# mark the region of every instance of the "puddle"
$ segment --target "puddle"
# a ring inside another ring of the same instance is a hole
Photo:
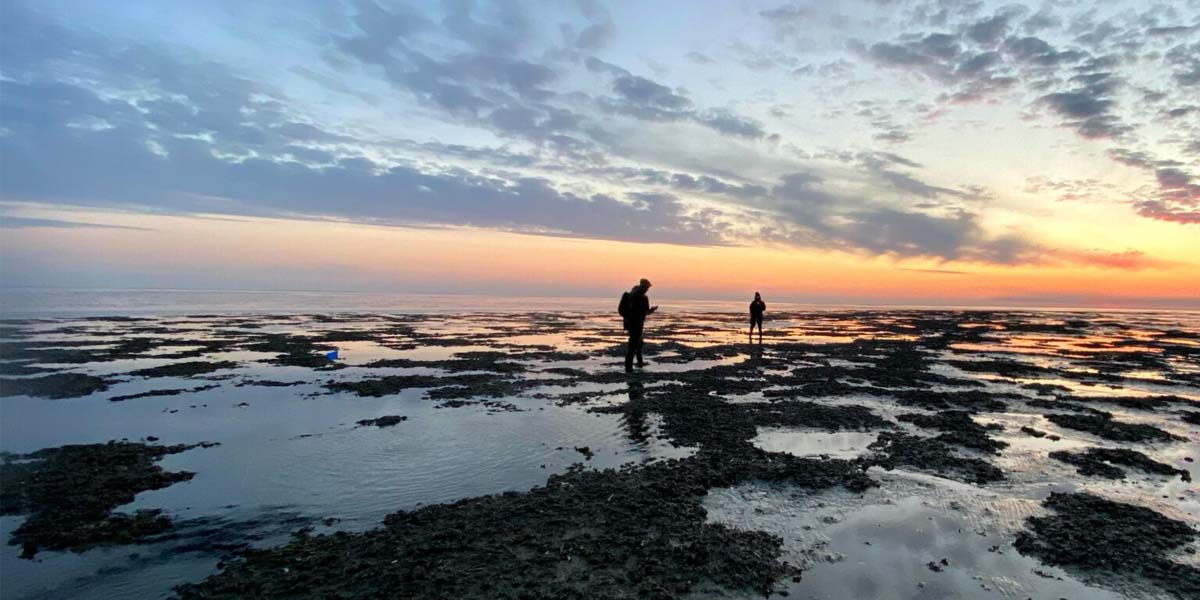
[[[803,457],[825,456],[847,459],[856,457],[868,452],[868,446],[877,440],[878,433],[846,432],[798,431],[794,429],[778,428],[760,428],[756,437],[750,440],[755,446],[770,452],[781,452]]]
[[[858,495],[842,491],[819,494],[785,486],[748,485],[711,490],[705,504],[710,521],[742,529],[770,531],[784,538],[784,559],[803,568],[801,580],[782,582],[775,593],[786,591],[789,598],[832,600],[848,598],[911,599],[1077,598],[1116,600],[1127,596],[1080,581],[1072,574],[1018,554],[1011,544],[1023,518],[1037,511],[1035,502],[1012,503],[980,495],[968,486],[959,487],[900,472],[879,488]],[[1160,598],[1154,590],[1130,584],[1141,598]]]

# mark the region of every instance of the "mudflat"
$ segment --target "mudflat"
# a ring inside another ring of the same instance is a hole
[[[1200,499],[1194,484],[1200,435],[1200,315],[1176,312],[841,311],[770,312],[762,344],[748,341],[743,314],[659,312],[647,322],[646,367],[628,375],[621,366],[623,333],[615,316],[581,312],[541,313],[224,315],[7,321],[0,342],[0,500],[6,597],[570,598],[791,597],[955,597],[1188,598],[1200,596]]]

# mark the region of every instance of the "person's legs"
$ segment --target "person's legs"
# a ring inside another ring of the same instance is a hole
[[[636,348],[637,340],[640,334],[636,333],[632,328],[627,331],[629,335],[627,343],[627,348],[624,362],[626,371],[631,371],[634,354],[637,350]]]
[[[625,366],[626,370],[632,370],[633,359],[636,354],[639,366],[643,365],[642,356],[642,327],[632,326],[628,330],[629,338],[628,336],[627,349],[625,357]]]
[[[637,332],[636,352],[637,364],[638,367],[644,367],[645,365],[642,352],[644,344],[643,330],[640,327]]]

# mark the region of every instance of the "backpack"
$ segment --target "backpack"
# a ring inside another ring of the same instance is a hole
[[[624,292],[621,297],[618,306],[618,314],[623,318],[627,317],[629,312],[630,296],[630,292]]]

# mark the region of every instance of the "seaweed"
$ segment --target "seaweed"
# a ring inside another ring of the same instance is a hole
[[[214,444],[159,446],[123,441],[111,441],[105,444],[70,445],[44,449],[25,455],[8,455],[0,469],[0,514],[24,514],[29,516],[12,534],[10,544],[23,546],[23,557],[33,557],[40,549],[82,551],[98,545],[131,543],[147,536],[164,532],[171,527],[170,519],[156,510],[139,511],[129,515],[113,513],[116,507],[133,501],[137,493],[166,487],[194,476],[188,472],[167,472],[155,463],[164,456]]]
[[[99,377],[78,373],[56,373],[44,376],[16,379],[0,379],[0,397],[25,395],[44,398],[57,399],[80,397],[108,389],[109,381]]]
[[[1088,570],[1101,570],[1115,575],[1143,577],[1181,598],[1195,598],[1200,592],[1200,569],[1171,561],[1166,554],[1195,540],[1198,535],[1187,523],[1168,518],[1145,507],[1115,502],[1087,493],[1063,493],[1053,492],[1042,504],[1055,512],[1051,516],[1027,518],[1028,531],[1019,532],[1013,545],[1023,554],[1034,556],[1049,564]]]

